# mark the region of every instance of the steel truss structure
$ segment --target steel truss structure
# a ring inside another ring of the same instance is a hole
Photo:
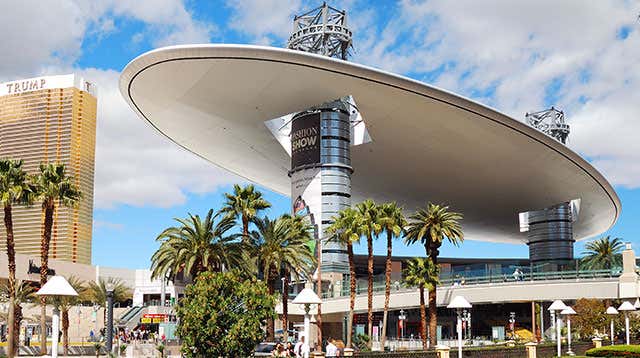
[[[565,144],[570,131],[570,126],[565,123],[564,113],[552,107],[549,109],[531,113],[526,113],[525,116],[527,124]]]
[[[290,49],[319,54],[344,60],[348,59],[349,51],[352,47],[352,33],[347,26],[346,17],[346,12],[338,10],[324,3],[323,5],[307,12],[307,13],[294,17],[294,25],[293,32],[288,41],[287,47]]]

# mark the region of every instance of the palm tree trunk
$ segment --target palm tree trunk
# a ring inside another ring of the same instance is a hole
[[[349,241],[347,245],[348,256],[350,271],[350,304],[349,315],[347,325],[347,347],[352,347],[353,318],[355,304],[357,283],[353,249],[352,243]]]
[[[53,199],[46,199],[44,205],[45,212],[44,227],[41,243],[41,256],[40,279],[40,288],[47,282],[48,270],[48,265],[49,251],[53,222],[53,217],[55,206]],[[43,296],[40,300],[41,307],[40,328],[40,352],[43,356],[47,354],[46,335],[46,301]]]
[[[437,346],[437,312],[436,293],[437,285],[433,284],[429,289],[428,296],[429,318],[429,334],[430,342],[431,346]],[[429,252],[429,257],[436,268],[438,264],[439,244],[431,242]]]
[[[289,280],[289,269],[285,266],[284,271],[282,297],[283,312],[282,317],[283,337],[283,341],[286,343],[288,340],[288,302]]]
[[[9,309],[7,320],[8,334],[7,338],[8,342],[13,342],[15,333],[14,328],[15,317],[14,310],[15,299],[16,273],[15,250],[15,245],[13,232],[12,213],[12,207],[10,202],[7,202],[4,206],[4,221],[6,232],[6,244],[8,263],[8,281]],[[10,358],[14,358],[15,352],[13,344],[8,344],[7,349],[7,356]]]
[[[426,313],[424,293],[424,286],[422,283],[419,287],[420,303],[421,326],[421,335],[423,347],[423,349],[427,350],[427,330]]]
[[[390,296],[390,291],[392,260],[392,232],[387,230],[387,253],[385,275],[385,297],[383,319],[383,323],[381,335],[381,346],[384,350],[386,337],[387,329],[388,311]]]
[[[368,323],[368,334],[370,338],[372,338],[373,316],[373,253],[373,239],[371,234],[367,234],[368,256],[368,268],[367,266],[368,274],[368,311],[367,321]],[[372,344],[373,339],[370,339],[369,344],[370,349]]]
[[[249,225],[249,221],[247,217],[244,215],[242,215],[242,220],[243,230],[242,235],[243,233],[243,241],[244,241],[248,240],[249,236],[248,229]]]
[[[269,316],[266,323],[267,337],[267,341],[274,341],[275,337],[274,326],[274,316]],[[264,278],[268,288],[268,294],[273,296],[274,292],[274,288],[270,276],[270,267],[266,267],[264,275]]]
[[[64,355],[66,356],[68,355],[69,341],[68,333],[69,329],[69,315],[68,308],[66,308],[62,310],[62,323],[63,343],[63,347]]]
[[[14,305],[14,313],[15,319],[13,325],[14,332],[18,332],[20,331],[21,322],[23,317],[22,312],[22,307],[19,305]],[[19,351],[19,333],[18,334],[14,334],[13,340],[14,352],[16,356]],[[12,341],[7,341],[10,342]]]

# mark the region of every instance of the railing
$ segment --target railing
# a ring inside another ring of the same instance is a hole
[[[537,272],[529,273],[507,274],[503,273],[483,276],[473,276],[468,277],[460,275],[448,275],[440,278],[440,287],[453,286],[464,286],[484,284],[513,283],[520,282],[563,280],[586,280],[616,278],[621,275],[619,270],[571,270],[567,271]],[[323,298],[333,298],[349,296],[350,292],[348,282],[348,280],[337,289],[323,292]],[[384,293],[386,286],[385,281],[378,278],[374,281],[373,290],[374,294]],[[391,281],[391,292],[415,290],[415,287],[408,287],[404,286],[398,281]],[[367,282],[363,280],[358,280],[356,291],[357,295],[367,294]],[[294,294],[289,296],[292,300],[295,296]]]

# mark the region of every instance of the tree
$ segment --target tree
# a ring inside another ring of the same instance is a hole
[[[84,295],[86,298],[103,309],[103,322],[106,322],[107,285],[111,284],[113,288],[113,302],[123,302],[131,298],[132,296],[130,289],[120,279],[112,278],[105,279],[101,277],[98,281],[89,281]]]
[[[14,317],[12,329],[16,332],[19,332],[23,316],[22,311],[22,304],[32,302],[36,299],[35,293],[36,289],[28,282],[24,281],[19,281],[14,287],[14,305],[13,307]],[[0,288],[4,302],[9,302],[9,289],[8,284],[0,287]],[[13,334],[13,352],[18,352],[19,346],[19,334]],[[9,339],[8,342],[12,342]]]
[[[179,225],[165,229],[155,240],[162,243],[151,259],[152,277],[174,280],[178,273],[183,272],[194,278],[201,272],[210,271],[220,271],[224,268],[244,267],[246,259],[244,255],[243,244],[238,240],[238,236],[228,232],[235,226],[235,220],[231,217],[224,217],[209,210],[204,221],[197,215],[191,215],[186,219],[175,219]]]
[[[255,347],[264,337],[262,327],[268,317],[273,318],[276,301],[275,295],[269,294],[265,283],[255,279],[249,280],[244,280],[235,272],[224,272],[220,273],[204,272],[199,275],[194,284],[187,286],[184,297],[176,309],[179,320],[177,332],[182,341],[182,353],[187,357],[247,357],[251,355]]]
[[[327,233],[331,240],[338,242],[346,246],[348,255],[350,274],[350,298],[349,315],[347,323],[347,347],[352,347],[353,323],[353,318],[356,294],[356,271],[354,259],[353,244],[359,243],[360,237],[360,217],[357,211],[351,208],[347,208],[338,212],[338,215],[332,218],[333,222],[327,229]]]
[[[289,271],[298,271],[302,275],[308,277],[311,270],[315,263],[315,259],[308,245],[311,238],[311,228],[299,218],[294,218],[286,214],[273,221],[267,217],[260,219],[255,219],[256,231],[251,232],[249,236],[249,243],[252,257],[257,260],[256,265],[262,276],[270,295],[274,295],[274,285],[281,268],[285,268]],[[273,318],[267,318],[267,340],[274,340],[274,325]],[[283,293],[283,306],[285,301],[284,292]],[[283,311],[284,320],[286,316]]]
[[[6,250],[8,262],[8,281],[7,292],[9,303],[9,310],[7,319],[8,335],[8,341],[12,342],[16,333],[13,328],[14,326],[15,316],[13,311],[15,298],[16,278],[15,244],[13,228],[12,211],[13,204],[30,204],[32,197],[31,193],[32,188],[29,184],[27,173],[23,169],[23,161],[4,159],[0,161],[0,200],[4,209],[4,224],[6,232]],[[14,346],[10,344],[7,347],[7,355],[12,358],[15,354]]]
[[[368,336],[372,338],[373,322],[373,237],[378,235],[381,231],[379,220],[378,208],[373,200],[369,199],[356,205],[356,209],[360,217],[360,235],[367,237],[368,259],[367,271],[368,273],[368,313],[367,317],[368,325]]]
[[[608,327],[609,317],[605,314],[606,306],[603,301],[595,299],[588,299],[582,298],[577,300],[573,306],[573,308],[576,312],[576,314],[571,316],[572,325],[575,332],[581,338],[585,339],[592,338],[596,331],[601,331],[604,327]]]
[[[438,261],[439,250],[445,238],[457,247],[463,240],[463,234],[460,222],[463,216],[459,213],[450,211],[448,206],[439,205],[428,203],[426,208],[419,209],[414,215],[412,215],[406,229],[405,240],[405,244],[412,244],[418,242],[422,243],[425,247],[426,255],[430,258],[432,263],[437,267]],[[429,311],[429,332],[431,345],[435,346],[437,343],[437,337],[435,333],[437,328],[436,285],[429,288],[429,297],[428,301]]]
[[[69,341],[68,333],[69,329],[69,311],[73,305],[75,305],[82,301],[86,293],[86,288],[83,281],[81,281],[77,276],[71,276],[66,279],[69,283],[76,291],[80,295],[76,296],[54,296],[50,298],[50,304],[59,309],[61,313],[62,318],[61,320],[64,355],[68,355]]]
[[[615,238],[611,241],[610,236],[607,236],[587,243],[585,247],[586,251],[583,252],[583,257],[580,262],[585,269],[596,270],[609,270],[613,268],[622,266],[622,251],[624,247],[624,244],[620,238]]]
[[[260,211],[271,207],[271,204],[262,197],[262,192],[255,190],[254,185],[249,185],[242,187],[236,184],[232,194],[225,193],[226,201],[220,212],[224,213],[231,217],[240,219],[242,224],[242,234],[244,239],[248,238],[249,234],[249,223],[257,217]]]
[[[421,325],[421,333],[423,349],[427,349],[427,331],[426,312],[424,294],[425,287],[430,291],[436,287],[439,283],[438,279],[439,275],[439,267],[433,263],[431,259],[427,258],[415,258],[408,261],[403,273],[403,280],[405,284],[410,287],[419,287],[420,303]]]
[[[315,257],[309,246],[310,241],[313,240],[313,228],[306,219],[300,216],[293,216],[285,215],[280,219],[285,221],[285,225],[288,225],[287,236],[281,247],[281,265],[283,269],[283,281],[282,298],[283,312],[282,317],[283,335],[283,339],[286,343],[288,336],[288,308],[289,278],[292,277],[296,279],[311,278],[311,272],[316,263]]]
[[[386,233],[387,239],[387,252],[385,272],[385,296],[382,331],[381,336],[381,346],[384,347],[386,338],[388,311],[390,296],[391,280],[392,258],[392,239],[395,237],[399,237],[407,223],[401,208],[394,202],[390,203],[384,203],[379,208],[379,220],[382,230]]]
[[[41,288],[47,281],[49,252],[54,216],[56,205],[61,205],[69,207],[75,206],[81,198],[81,193],[72,176],[67,175],[65,165],[60,163],[44,163],[40,165],[40,173],[33,178],[33,182],[37,200],[41,201],[44,214],[43,228],[41,242],[41,253],[40,282]],[[46,333],[46,301],[43,296],[40,300],[41,304],[40,331]],[[41,354],[45,355],[47,351],[46,343],[46,339],[41,339],[40,346]]]

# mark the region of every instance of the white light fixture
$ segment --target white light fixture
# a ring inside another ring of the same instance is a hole
[[[304,316],[304,335],[307,342],[311,347],[310,332],[310,326],[311,320],[310,313],[311,305],[318,305],[322,303],[320,298],[310,287],[306,287],[299,293],[291,303],[296,304],[302,305],[305,313]]]
[[[606,311],[606,314],[613,315],[617,315],[619,313],[617,309],[615,307],[611,306],[609,306]]]
[[[634,308],[637,310],[640,309],[640,298],[637,298],[634,304]]]
[[[623,312],[625,316],[626,344],[629,345],[630,343],[629,320],[628,311],[635,311],[635,307],[629,301],[625,301],[618,307],[618,311],[622,311]]]
[[[572,356],[576,355],[575,354],[571,349],[571,321],[570,316],[576,314],[576,312],[572,307],[568,306],[566,308],[559,313],[567,317],[567,344],[568,346],[567,355]]]
[[[36,295],[45,297],[49,296],[53,297],[58,296],[79,296],[75,289],[71,286],[65,278],[61,276],[52,276],[36,293]],[[57,358],[58,354],[58,345],[59,339],[58,335],[60,328],[60,323],[59,308],[54,307],[52,318],[52,350],[51,354],[52,358]]]
[[[555,300],[552,304],[548,309],[552,314],[555,319],[556,333],[557,355],[559,358],[561,355],[561,334],[560,330],[561,320],[560,312],[568,307],[560,300]]]
[[[473,306],[462,296],[455,296],[450,302],[447,308],[456,309],[457,317],[457,322],[458,344],[458,357],[462,358],[462,323],[461,314],[463,309],[469,309]]]

